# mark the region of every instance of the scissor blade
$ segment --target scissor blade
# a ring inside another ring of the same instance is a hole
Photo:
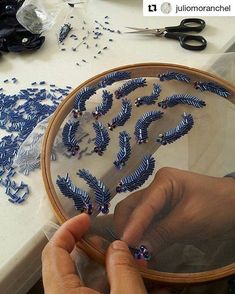
[[[143,28],[129,27],[125,27],[134,31],[125,32],[128,33],[147,34],[151,34],[158,35],[162,34],[162,29],[155,29]]]

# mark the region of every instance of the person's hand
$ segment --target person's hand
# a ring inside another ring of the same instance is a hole
[[[217,237],[219,239],[222,235],[235,229],[235,181],[231,178],[219,178],[206,176],[173,168],[162,168],[157,173],[152,183],[145,189],[132,194],[117,205],[115,209],[114,217],[115,231],[118,236],[122,240],[131,246],[138,246],[142,244],[149,246],[148,249],[156,254],[176,241],[185,244],[195,244],[199,241]]]
[[[63,224],[44,248],[42,255],[42,271],[45,294],[98,294],[99,292],[83,286],[75,270],[75,266],[71,257],[70,254],[74,248],[76,243],[80,240],[83,235],[89,228],[89,218],[86,214],[82,214],[71,219]],[[111,244],[108,250],[106,257],[107,274],[111,289],[110,293],[115,294],[147,294],[143,281],[137,268],[134,260],[126,244],[121,241],[116,241]],[[157,292],[160,293],[170,293],[168,292]]]

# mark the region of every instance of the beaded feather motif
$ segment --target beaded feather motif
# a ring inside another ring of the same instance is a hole
[[[62,139],[63,143],[67,148],[68,152],[72,152],[70,153],[74,156],[77,152],[79,149],[78,141],[76,138],[76,133],[80,124],[79,120],[75,122],[67,122],[64,127],[62,133]]]
[[[147,96],[143,96],[139,97],[135,100],[135,105],[138,107],[142,105],[151,105],[155,104],[160,94],[161,90],[161,89],[160,85],[156,84],[153,84],[153,90],[151,94],[152,95]]]
[[[183,82],[190,83],[191,79],[185,74],[177,72],[172,72],[168,71],[168,72],[160,74],[158,76],[160,80],[160,81],[175,80],[181,81]]]
[[[231,95],[231,93],[223,87],[215,83],[209,82],[195,82],[194,85],[195,89],[198,89],[202,91],[208,91],[216,94],[222,97],[227,98]]]
[[[56,182],[61,192],[65,197],[73,199],[74,203],[76,209],[82,212],[85,212],[89,214],[92,214],[92,204],[90,200],[90,198],[87,192],[75,186],[72,182],[68,174],[66,174],[66,177],[60,177],[59,175]]]
[[[81,115],[83,111],[87,111],[86,110],[85,104],[87,100],[91,98],[95,93],[96,95],[96,91],[95,87],[85,87],[75,96],[74,105],[73,114],[76,119],[79,116],[77,115]]]
[[[80,170],[79,170],[77,174],[80,178],[84,179],[91,189],[93,189],[93,190],[95,194],[96,203],[98,204],[98,210],[104,214],[107,214],[109,211],[109,205],[111,195],[109,190],[102,181],[97,179],[96,177],[91,175],[88,170],[82,169]]]
[[[148,128],[152,122],[162,118],[163,116],[163,112],[159,111],[149,111],[151,112],[147,112],[144,114],[142,116],[137,122],[135,126],[135,132],[134,132],[137,142],[137,143],[141,144],[142,143],[146,143],[148,139]]]
[[[108,124],[109,129],[112,130],[117,126],[123,126],[126,122],[131,116],[132,106],[131,101],[127,99],[122,99],[122,105],[121,110],[116,117],[113,118],[111,123]]]
[[[173,95],[168,97],[164,100],[158,103],[158,106],[164,108],[162,109],[166,109],[168,107],[172,107],[179,104],[187,104],[193,106],[197,108],[201,108],[205,106],[206,104],[204,101],[196,97],[189,94],[175,94]]]
[[[147,86],[146,79],[144,78],[137,78],[130,80],[125,83],[115,91],[115,96],[118,100],[119,99],[126,96],[138,88]]]
[[[117,155],[117,158],[115,162],[114,160],[114,164],[118,169],[122,169],[122,168],[128,160],[130,157],[131,153],[131,149],[130,140],[131,138],[129,134],[125,131],[119,133],[119,143],[120,149]]]
[[[101,122],[97,122],[97,121],[93,123],[93,127],[96,133],[95,144],[94,151],[99,155],[101,156],[106,149],[109,143],[110,139],[109,134],[107,130],[103,125]]]
[[[172,143],[186,134],[191,130],[194,124],[194,121],[192,115],[184,112],[182,116],[183,119],[179,122],[175,128],[169,130],[162,134],[159,134],[157,140],[155,140],[163,145],[164,145]]]
[[[97,119],[101,116],[106,114],[112,107],[113,101],[113,94],[112,94],[106,90],[104,90],[102,96],[102,103],[96,107],[96,111],[94,113],[93,111],[93,116]]]
[[[108,74],[103,78],[101,80],[98,84],[98,87],[104,88],[108,86],[108,85],[112,85],[114,83],[123,80],[130,79],[131,77],[131,73],[129,72],[115,72]]]
[[[145,155],[141,163],[137,169],[130,175],[125,177],[121,180],[119,184],[116,188],[117,193],[119,193],[129,191],[131,192],[141,187],[153,172],[155,167],[155,161],[152,155]]]

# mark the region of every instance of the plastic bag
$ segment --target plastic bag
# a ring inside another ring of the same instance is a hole
[[[19,10],[18,11],[16,16],[19,23],[32,33],[35,34],[40,34],[44,31],[46,30],[50,30],[52,26],[53,26],[60,11],[62,7],[57,4],[53,1],[48,2],[46,3],[42,1],[36,0],[26,0]]]
[[[66,8],[84,8],[88,1],[88,0],[81,1],[73,0],[53,0],[49,1],[37,0],[25,0],[24,4],[21,7],[18,11],[16,17],[19,23],[32,33],[35,34],[41,34],[43,31],[50,30],[55,23],[60,13],[61,12],[66,10]]]

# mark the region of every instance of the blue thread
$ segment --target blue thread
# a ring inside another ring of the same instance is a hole
[[[194,124],[194,121],[192,115],[184,112],[182,116],[183,119],[178,123],[176,127],[165,132],[166,133],[159,134],[156,141],[162,145],[164,145],[172,143],[183,136],[187,134],[192,128]]]
[[[94,150],[98,155],[102,156],[104,151],[105,151],[109,143],[110,139],[107,129],[103,126],[101,122],[94,122],[93,125],[94,129],[96,133],[95,144]]]
[[[122,99],[122,106],[120,111],[117,116],[113,118],[111,123],[108,123],[108,126],[110,130],[112,130],[118,126],[123,126],[131,116],[132,106],[131,101],[127,99]]]
[[[201,108],[207,105],[206,104],[203,100],[189,94],[175,94],[173,95],[168,97],[164,100],[158,103],[158,106],[164,108],[162,109],[166,109],[168,107],[172,107],[179,104],[187,104],[193,106],[197,108]]]
[[[64,196],[73,200],[74,202],[75,207],[78,211],[85,212],[90,215],[91,215],[93,211],[93,207],[89,196],[87,192],[75,186],[72,182],[68,174],[67,173],[65,178],[58,176],[58,177],[56,182],[61,192]]]
[[[76,154],[80,148],[79,149],[78,141],[76,138],[76,133],[80,124],[79,120],[75,122],[67,122],[63,128],[62,137],[63,144],[67,147],[68,152],[72,152],[71,153],[73,156],[76,155]]]
[[[158,76],[160,80],[161,81],[176,80],[181,81],[186,83],[190,83],[191,79],[185,74],[177,72],[173,72],[167,71],[169,72],[159,74]]]
[[[145,155],[142,161],[139,166],[131,175],[124,177],[116,188],[117,193],[119,193],[129,191],[131,192],[141,187],[153,172],[155,167],[155,161],[152,155]]]
[[[131,147],[130,142],[131,138],[129,134],[125,131],[119,133],[119,143],[120,149],[117,155],[117,158],[115,162],[114,160],[114,164],[118,169],[122,169],[123,165],[124,167],[126,163],[130,157],[131,153]]]
[[[147,86],[146,79],[144,78],[137,78],[130,80],[125,83],[115,91],[115,96],[118,100],[119,99],[123,97],[126,96],[135,90],[141,87],[145,87]]]
[[[113,101],[113,94],[112,94],[108,91],[107,90],[103,90],[102,97],[102,103],[96,107],[96,111],[92,113],[95,118],[97,119],[101,116],[106,114],[112,107]]]
[[[109,74],[108,74],[103,78],[100,81],[97,86],[103,88],[108,87],[106,86],[111,85],[116,82],[128,79],[132,78],[131,77],[131,73],[129,72],[114,72]]]
[[[148,138],[148,128],[152,122],[153,122],[162,118],[164,113],[160,111],[149,111],[151,112],[147,112],[144,114],[142,116],[137,122],[135,126],[135,131],[134,133],[138,144],[145,143],[147,142]]]
[[[221,86],[215,83],[209,82],[195,82],[194,85],[195,89],[198,89],[202,91],[208,91],[216,94],[222,97],[227,98],[230,96],[231,96],[231,94],[228,90]]]
[[[62,43],[67,37],[69,33],[72,29],[72,28],[71,24],[67,23],[68,24],[64,24],[61,28],[59,34],[59,43]]]
[[[84,179],[91,189],[93,189],[93,190],[95,194],[96,203],[98,204],[98,211],[104,213],[102,214],[107,214],[109,213],[110,199],[111,195],[109,190],[106,186],[102,181],[97,179],[96,177],[91,175],[88,170],[82,169],[83,170],[79,170],[77,174],[80,178]]]
[[[95,93],[96,95],[96,91],[95,87],[85,87],[77,94],[76,94],[74,102],[74,105],[73,114],[76,119],[79,116],[77,115],[81,115],[83,111],[87,111],[86,110],[85,104],[87,100],[91,98]]]
[[[135,100],[135,105],[138,107],[142,105],[151,105],[155,104],[160,94],[161,90],[161,89],[160,85],[156,84],[153,84],[153,89],[151,95],[147,96],[143,96],[139,97]]]

